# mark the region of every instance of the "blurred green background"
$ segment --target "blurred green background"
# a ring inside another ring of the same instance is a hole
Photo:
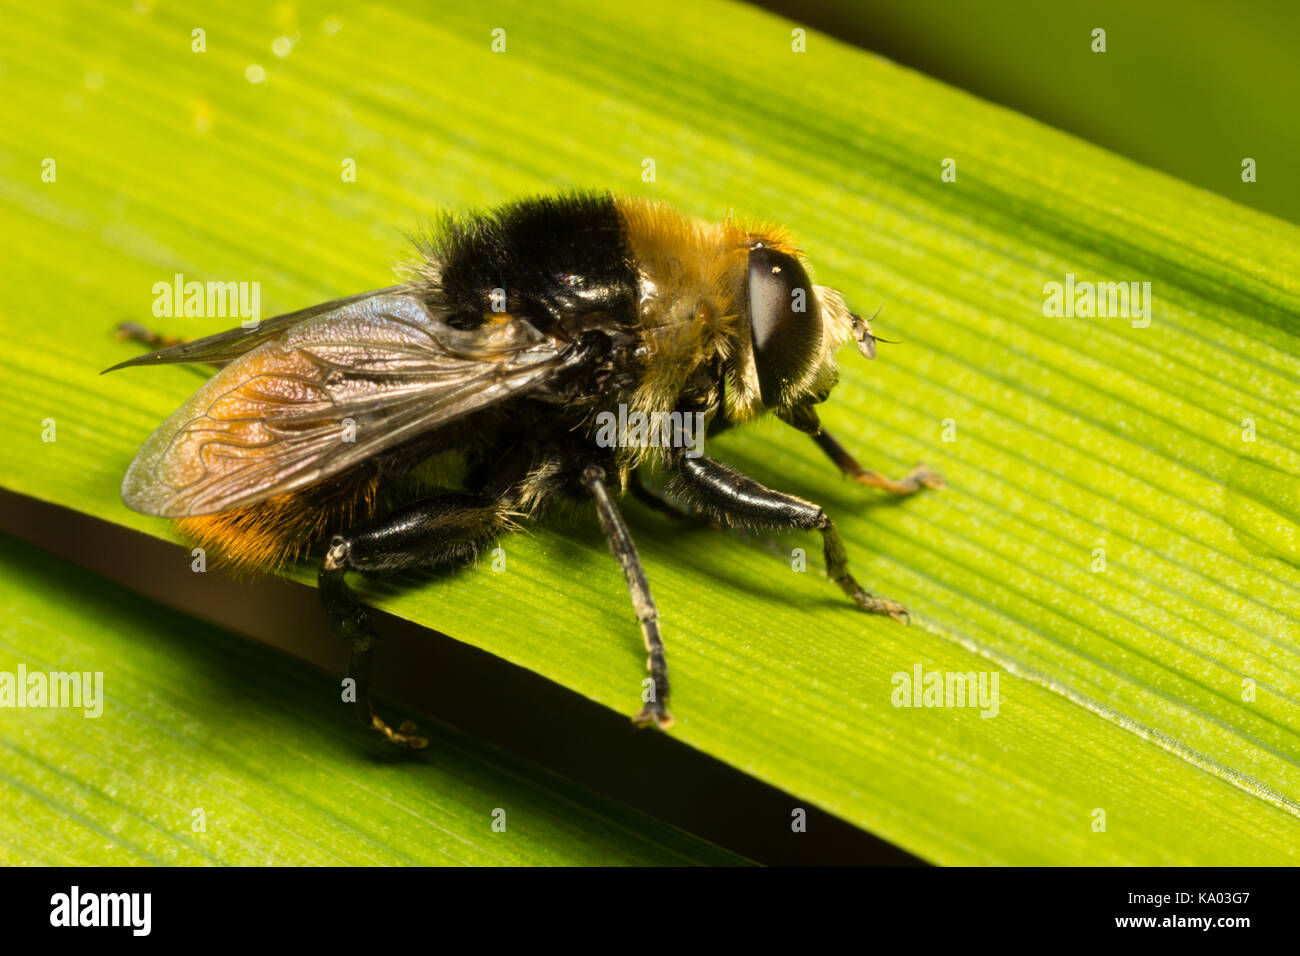
[[[1297,0],[1253,0],[1242,5],[1213,0],[1007,0],[979,4],[955,0],[765,0],[767,8],[1223,196],[1293,222],[1300,222],[1300,8]],[[1241,181],[1242,158],[1256,159],[1256,183]],[[1092,53],[1092,30],[1106,29],[1106,53]]]

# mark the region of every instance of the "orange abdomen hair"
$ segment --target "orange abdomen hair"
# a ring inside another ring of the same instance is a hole
[[[344,531],[373,516],[377,505],[378,479],[370,469],[357,469],[318,484],[221,513],[178,519],[177,527],[184,536],[216,558],[219,564],[238,573],[271,572],[301,557],[332,535]]]

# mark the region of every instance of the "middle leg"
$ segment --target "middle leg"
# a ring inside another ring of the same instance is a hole
[[[693,513],[684,509],[653,491],[646,484],[638,467],[632,471],[629,484],[629,489],[635,498],[654,510],[671,517],[686,524],[713,530],[720,530],[720,526],[710,518]]]
[[[651,675],[648,693],[643,706],[633,719],[638,726],[654,723],[665,730],[675,722],[666,709],[669,693],[666,659],[658,622],[658,613],[637,550],[625,523],[605,484],[606,475],[604,469],[592,464],[581,474],[581,483],[595,499],[600,522],[609,542],[611,550],[623,569],[627,585],[642,632],[648,656],[647,667]]]

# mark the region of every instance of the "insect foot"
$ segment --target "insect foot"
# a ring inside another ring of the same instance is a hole
[[[412,750],[421,750],[427,748],[429,740],[414,733],[418,728],[416,724],[409,720],[403,722],[395,731],[376,714],[372,714],[372,728],[395,745]]]
[[[892,600],[874,596],[866,592],[850,579],[847,583],[843,581],[837,582],[860,608],[874,614],[884,614],[905,625],[910,624],[910,614],[902,604]]]
[[[872,487],[878,487],[897,495],[911,495],[924,488],[938,489],[945,487],[946,483],[942,476],[925,465],[918,465],[903,478],[894,480],[874,472],[863,470],[850,476],[860,483]]]
[[[675,722],[674,718],[669,714],[663,701],[657,700],[646,703],[633,718],[634,724],[639,727],[653,724],[664,730],[671,728]]]
[[[905,607],[896,601],[873,596],[859,585],[849,571],[847,554],[842,541],[834,525],[823,513],[820,517],[820,529],[823,536],[827,574],[860,608],[874,614],[884,614],[903,624],[910,624],[910,617]]]

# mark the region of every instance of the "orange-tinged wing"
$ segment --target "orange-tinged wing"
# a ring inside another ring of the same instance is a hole
[[[122,486],[123,502],[139,512],[175,518],[222,512],[313,484],[427,431],[546,382],[577,353],[569,343],[544,335],[525,320],[505,316],[471,330],[453,328],[412,295],[384,290],[373,295],[343,300],[335,310],[310,316],[229,361],[149,437],[129,467]]]

